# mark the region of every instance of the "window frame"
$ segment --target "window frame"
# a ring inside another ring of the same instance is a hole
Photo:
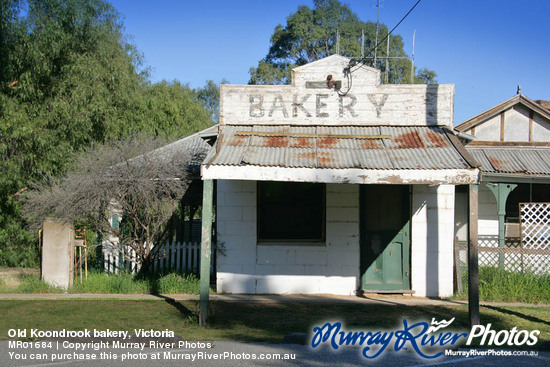
[[[257,181],[257,194],[256,209],[257,229],[256,238],[259,245],[311,245],[324,246],[326,241],[326,183],[296,182],[274,181]],[[268,182],[278,182],[282,184],[290,183],[303,184],[310,184],[321,185],[321,219],[320,238],[261,238],[261,228],[262,224],[261,211],[261,204],[262,186]]]

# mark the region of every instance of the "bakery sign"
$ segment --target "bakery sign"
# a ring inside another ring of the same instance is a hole
[[[350,117],[358,117],[357,104],[357,97],[353,94],[349,93],[336,96],[325,93],[317,93],[313,95],[311,93],[297,94],[292,94],[292,101],[286,101],[282,93],[276,93],[266,100],[264,94],[249,95],[249,117],[256,118],[261,118],[265,116],[272,117],[276,115],[280,118],[289,118],[291,114],[293,118],[305,117],[310,118],[314,116],[320,119],[334,117],[343,118],[346,114]],[[380,117],[382,109],[388,97],[388,94],[368,94],[368,100],[372,105],[378,117]]]
[[[454,85],[426,85],[422,84],[406,85],[380,84],[378,70],[368,67],[362,67],[352,74],[352,80],[345,77],[341,72],[347,64],[347,59],[337,55],[294,69],[292,85],[259,86],[255,85],[221,85],[220,123],[230,125],[340,125],[344,126],[377,125],[422,126],[453,125],[453,111]],[[327,82],[334,74],[334,83]]]

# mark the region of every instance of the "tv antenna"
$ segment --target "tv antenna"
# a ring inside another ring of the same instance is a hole
[[[389,63],[390,59],[411,59],[411,83],[414,83],[414,69],[415,47],[416,30],[414,30],[413,35],[412,55],[410,58],[407,56],[390,56],[390,46],[391,34],[412,11],[418,4],[422,0],[418,0],[417,2],[409,11],[387,35],[379,43],[380,23],[380,10],[383,6],[380,0],[376,0],[377,14],[377,19],[375,41],[375,47],[370,51],[375,54],[372,56],[365,56],[365,34],[364,29],[362,29],[361,42],[361,57],[359,60],[355,59],[353,64],[362,63],[367,60],[372,60],[372,66],[376,69],[379,59],[382,63],[385,59],[385,82],[389,83],[389,71],[390,65]],[[379,56],[378,51],[379,45],[386,39],[386,56]],[[355,70],[349,70],[352,72]]]
[[[378,40],[380,21],[380,16],[381,0],[378,0],[377,6],[377,23],[376,28],[375,45],[378,46]],[[374,65],[376,65],[377,59],[377,48],[379,47],[375,47],[374,52]]]

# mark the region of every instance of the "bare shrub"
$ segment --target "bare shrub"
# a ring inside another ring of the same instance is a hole
[[[142,136],[104,144],[96,144],[77,156],[71,170],[63,176],[49,179],[44,183],[36,184],[25,196],[24,210],[31,226],[39,228],[47,217],[63,218],[71,222],[76,219],[85,220],[92,223],[105,241],[111,237],[116,238],[111,244],[120,248],[127,246],[135,251],[143,271],[148,268],[151,245],[160,241],[166,223],[172,215],[189,184],[188,164],[193,152],[164,147],[158,148],[165,143],[158,139]],[[123,216],[122,224],[119,229],[113,229],[109,220],[113,210],[121,212]]]

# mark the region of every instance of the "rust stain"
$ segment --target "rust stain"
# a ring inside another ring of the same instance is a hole
[[[445,147],[447,144],[446,138],[440,134],[438,134],[432,131],[429,131],[425,134],[428,139],[433,145],[433,147]]]
[[[325,137],[327,138],[322,138],[318,139],[318,147],[321,148],[330,148],[337,144],[338,143],[338,139],[330,137]]]
[[[366,139],[367,140],[362,140],[360,144],[363,149],[382,149],[383,147],[380,140]]]
[[[296,156],[297,159],[315,159],[316,155],[316,153],[314,152],[310,152],[306,153],[297,153]]]
[[[496,159],[498,158],[490,157],[489,156],[487,157],[492,166],[498,171],[509,172],[524,172],[528,171],[524,168],[520,169],[512,169],[512,168],[509,161],[502,160]]]
[[[286,137],[272,136],[267,136],[269,137],[265,137],[263,146],[268,147],[288,147],[290,138]]]
[[[488,159],[491,164],[497,170],[503,170],[503,165],[507,163],[508,163],[492,157],[488,157]]]
[[[302,148],[310,148],[314,147],[314,143],[312,139],[310,138],[302,138],[294,137],[292,142],[291,147]]]
[[[331,164],[333,160],[330,154],[326,152],[321,152],[319,153],[318,154],[318,163],[320,167],[325,167],[330,166],[330,162]]]
[[[393,149],[398,149],[421,148],[425,148],[425,145],[417,131],[406,133],[400,135],[395,138],[395,142],[399,145]]]
[[[496,169],[500,171],[502,168],[502,161],[499,159],[494,158],[490,157],[486,157],[490,160],[489,161],[493,166]]]
[[[233,137],[227,142],[227,145],[232,146],[243,146],[245,145],[248,138],[248,136],[238,135],[237,135]]]

